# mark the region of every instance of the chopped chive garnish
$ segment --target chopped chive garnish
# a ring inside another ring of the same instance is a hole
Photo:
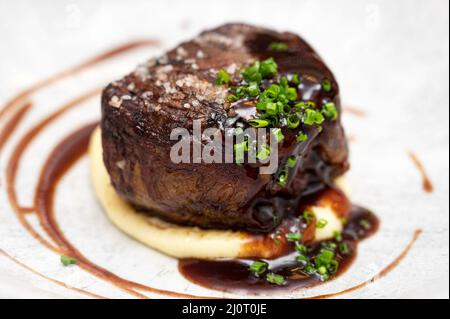
[[[249,267],[249,269],[254,275],[259,276],[266,272],[268,268],[268,264],[266,262],[262,261],[254,261]]]
[[[320,266],[318,269],[318,273],[321,275],[323,275],[327,273],[327,268],[324,266]]]
[[[288,172],[285,170],[284,170],[280,172],[277,179],[277,184],[282,187],[286,186],[288,178]]]
[[[269,115],[276,115],[278,113],[278,109],[277,104],[272,102],[268,102],[267,104],[266,102],[266,114]]]
[[[295,106],[296,108],[301,110],[306,109],[306,102],[302,101],[295,104]]]
[[[271,77],[277,74],[278,68],[277,64],[276,63],[273,58],[268,58],[270,59],[265,60],[260,63],[259,71],[260,73],[263,78],[270,77]]]
[[[310,101],[310,100],[306,102],[306,107],[309,108],[316,108],[316,103],[314,101]]]
[[[275,128],[277,129],[273,129],[272,132],[274,135],[277,142],[277,143],[281,143],[284,139],[284,136],[281,129],[279,128]]]
[[[230,81],[231,80],[230,76],[225,69],[220,69],[217,74],[216,81],[215,80],[216,85],[227,85]]]
[[[325,267],[329,265],[333,259],[334,258],[334,254],[332,251],[328,250],[322,250],[319,255],[316,256],[315,261],[316,267],[325,266]]]
[[[299,75],[295,73],[295,74],[292,75],[291,83],[295,85],[299,85],[300,83]]]
[[[296,166],[297,162],[297,157],[293,156],[290,156],[287,160],[287,166],[290,168],[294,168]]]
[[[259,89],[258,84],[256,83],[252,83],[248,86],[247,91],[249,96],[254,97],[258,96],[260,92]]]
[[[267,107],[267,102],[263,101],[259,101],[256,105],[256,109],[260,111],[265,111]]]
[[[328,272],[332,274],[335,274],[337,272],[339,265],[339,263],[335,260],[333,259],[329,264],[327,267]]]
[[[323,91],[326,92],[330,92],[332,88],[332,84],[330,80],[326,79],[324,80],[323,80],[321,84],[322,86]]]
[[[301,233],[297,232],[298,233],[290,233],[286,234],[286,239],[289,241],[300,241],[302,236]]]
[[[338,116],[338,112],[334,103],[332,102],[326,102],[323,107],[322,112],[325,116],[333,120],[336,120]]]
[[[282,89],[283,92],[284,90],[285,92],[286,88],[288,88],[288,82],[289,82],[286,76],[283,76],[280,80],[280,85]]]
[[[308,138],[307,134],[303,132],[299,132],[296,137],[297,142],[303,142],[308,140]]]
[[[266,145],[263,145],[258,152],[257,151],[256,157],[258,160],[263,161],[268,157],[270,156],[270,147]]]
[[[242,75],[246,82],[251,83],[251,82],[258,83],[258,85],[261,81],[262,80],[262,76],[259,70],[260,68],[260,63],[257,61],[251,66],[245,69]]]
[[[288,88],[287,87],[286,94],[286,98],[290,101],[295,101],[297,98],[297,90],[294,88],[290,88],[292,87]]]
[[[268,273],[266,277],[266,280],[270,283],[278,285],[282,285],[285,284],[285,280],[284,276],[277,274],[272,273]]]
[[[238,163],[243,163],[244,159],[245,153],[248,149],[248,142],[246,141],[244,141],[240,143],[236,143],[234,146],[235,162]]]
[[[294,129],[298,127],[300,123],[300,118],[297,113],[295,113],[287,117],[287,123],[288,127]]]
[[[324,120],[324,116],[318,111],[311,109],[306,109],[305,117],[304,122],[305,124],[310,125],[316,124],[318,125],[322,124]]]
[[[78,259],[72,257],[66,256],[61,256],[60,259],[61,263],[65,266],[70,266],[68,265],[76,264],[78,263]]]
[[[302,254],[306,254],[307,250],[307,247],[306,246],[302,244],[296,243],[295,248],[296,251]]]
[[[342,235],[341,231],[334,231],[334,239],[339,242],[341,242],[343,238],[342,239]]]
[[[261,127],[265,127],[269,126],[270,122],[266,120],[260,119],[252,119],[247,122],[253,127],[259,128]]]
[[[349,246],[348,244],[344,242],[345,243],[341,243],[339,246],[339,251],[343,254],[348,254],[350,251]]]
[[[311,220],[312,221],[315,217],[315,214],[312,212],[307,210],[305,211],[304,211],[302,216],[306,223],[309,224]]]
[[[232,95],[228,95],[226,100],[228,101],[226,102],[234,102],[238,100],[239,98],[235,95],[234,95],[230,94]]]
[[[289,48],[287,43],[281,42],[274,42],[270,43],[269,47],[268,47],[270,51],[279,52],[286,52]]]
[[[302,254],[301,254],[297,256],[296,259],[298,261],[304,264],[308,264],[310,262],[308,257]]]
[[[270,99],[275,99],[277,98],[279,93],[280,93],[280,88],[278,85],[274,84],[271,84],[264,92],[265,96]]]
[[[306,109],[315,109],[316,107],[316,105],[314,101],[301,101],[295,104],[295,106],[296,108],[305,110]]]
[[[238,87],[236,90],[236,95],[240,98],[244,97],[247,92],[247,87]]]
[[[320,229],[324,228],[328,223],[328,221],[324,219],[319,219],[316,224],[316,227]]]
[[[227,102],[235,102],[242,99],[256,106],[257,116],[247,121],[249,125],[256,128],[270,127],[278,143],[282,142],[285,138],[285,128],[296,129],[304,125],[314,125],[318,132],[322,131],[322,124],[326,118],[337,119],[337,113],[336,106],[331,102],[324,102],[321,109],[317,108],[315,102],[310,100],[300,101],[298,92],[300,81],[300,75],[296,73],[286,75],[278,74],[278,66],[275,60],[271,57],[262,61],[257,61],[240,71],[241,80],[228,87],[229,94]],[[277,184],[282,187],[286,187],[288,180],[288,169],[296,166],[296,158],[288,158],[284,166],[275,175]],[[220,85],[229,84],[233,77],[224,69],[220,69],[217,74],[216,84]],[[295,137],[297,142],[301,143],[308,140],[308,135],[300,129]],[[257,159],[264,160],[270,155],[270,151],[264,148],[256,154]],[[288,48],[285,43],[271,43],[270,48],[274,50],[283,50]],[[330,80],[326,79],[321,83],[325,91],[332,89],[333,84]],[[237,151],[244,147],[244,151],[248,151],[248,144],[235,146]],[[237,163],[244,161],[244,155],[238,155]]]
[[[307,274],[311,274],[315,273],[316,270],[315,269],[312,265],[308,265],[305,267],[305,271]]]

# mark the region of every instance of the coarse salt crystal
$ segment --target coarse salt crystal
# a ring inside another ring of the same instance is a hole
[[[118,98],[118,97],[114,95],[111,99],[108,104],[113,107],[117,108],[121,108],[120,107],[122,103],[122,100]]]

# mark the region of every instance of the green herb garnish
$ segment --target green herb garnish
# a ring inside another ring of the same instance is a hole
[[[330,80],[326,79],[322,81],[321,85],[324,92],[330,92],[332,88],[332,84]]]
[[[295,73],[296,74],[293,74],[291,79],[291,83],[295,85],[299,85],[300,83],[299,75]]]
[[[296,137],[297,142],[304,142],[308,140],[308,138],[307,134],[303,132],[299,132]]]
[[[290,233],[286,234],[286,239],[289,241],[300,241],[302,236],[302,234],[298,232],[294,233]]]
[[[288,51],[289,48],[287,43],[281,42],[272,42],[271,44],[270,42],[269,49],[270,51],[279,52],[284,52]]]
[[[262,80],[262,76],[259,70],[260,70],[260,62],[258,61],[251,66],[245,69],[242,75],[244,79],[247,83],[255,83],[260,84],[261,80]]]
[[[348,244],[344,242],[339,245],[339,251],[343,254],[348,254],[350,251],[349,245]]]
[[[320,229],[324,228],[328,223],[328,221],[324,219],[319,219],[316,224],[316,227]]]
[[[257,151],[256,157],[258,160],[263,161],[268,157],[270,156],[270,147],[266,145],[263,145],[258,152]]]
[[[65,266],[67,266],[71,265],[76,264],[78,263],[78,259],[72,257],[66,256],[61,256],[60,259],[61,263]]]
[[[319,274],[324,275],[328,272],[326,267],[325,266],[321,266],[317,269]]]
[[[249,266],[249,270],[255,275],[259,277],[261,275],[265,272],[266,272],[268,268],[268,264],[266,262],[262,261],[255,261]]]
[[[262,77],[262,78],[271,77],[277,74],[278,67],[276,63],[273,58],[268,58],[270,59],[265,60],[260,63],[260,66],[259,71]]]
[[[333,259],[334,258],[334,254],[332,251],[325,249],[323,250],[322,250],[320,254],[316,256],[315,261],[316,268],[317,267],[324,266],[328,266]]]
[[[275,99],[277,98],[279,93],[280,93],[280,89],[279,85],[273,84],[271,84],[263,93],[265,98],[274,100]]]
[[[338,116],[338,113],[335,104],[332,102],[326,102],[323,107],[322,112],[325,116],[333,120],[336,120]]]
[[[236,163],[243,163],[244,161],[245,152],[248,150],[248,142],[246,141],[242,141],[244,142],[234,144],[234,148],[235,160]]]
[[[302,216],[306,223],[309,224],[311,220],[312,221],[315,217],[315,216],[314,212],[312,212],[307,210],[305,211],[304,211]]]
[[[297,98],[297,92],[296,88],[292,88],[290,87],[286,89],[286,98],[290,101],[295,101]]]
[[[226,85],[230,82],[231,78],[230,76],[225,69],[220,69],[217,74],[216,81],[215,80],[216,85]]]
[[[288,172],[286,170],[282,170],[279,174],[277,180],[277,184],[282,187],[286,186],[288,179]]]
[[[268,273],[266,277],[266,280],[270,283],[278,285],[283,285],[285,284],[285,280],[284,276],[277,274],[272,273]]]
[[[259,128],[262,127],[266,127],[270,125],[269,121],[261,119],[250,119],[248,123],[253,127]]]
[[[334,234],[334,238],[337,242],[341,242],[343,238],[342,235],[341,231],[334,231],[333,236]]]
[[[281,129],[279,128],[275,128],[277,129],[273,129],[272,132],[274,135],[277,142],[277,143],[281,143],[284,139],[284,136]]]
[[[338,115],[336,107],[333,102],[323,102],[322,107],[318,107],[315,102],[310,100],[302,101],[298,91],[301,75],[297,73],[282,75],[278,74],[278,66],[275,60],[271,57],[262,61],[257,61],[242,69],[240,73],[241,79],[228,88],[229,94],[226,100],[231,103],[244,99],[249,102],[254,103],[257,112],[256,116],[248,121],[249,126],[256,128],[270,127],[274,129],[273,133],[278,144],[284,141],[287,128],[295,130],[296,142],[301,143],[307,141],[308,137],[304,129],[304,125],[315,126],[318,132],[322,132],[322,124],[326,118],[335,120]],[[292,159],[288,159],[284,167],[280,167],[279,171],[275,174],[277,184],[283,188],[287,185],[289,168],[294,168],[297,162]],[[221,69],[217,74],[216,84],[221,85],[229,84],[232,78],[225,69]],[[269,49],[276,51],[288,50],[287,44],[280,42],[270,43]],[[321,84],[324,91],[332,90],[333,83],[326,78]],[[266,159],[271,153],[264,149],[256,153],[257,158],[261,160]],[[238,160],[242,161],[244,156],[239,156]],[[236,147],[236,150],[240,150],[242,145]],[[248,150],[248,144],[246,144],[245,152]]]
[[[296,243],[295,248],[296,251],[302,254],[306,254],[307,252],[307,248],[306,246],[302,244]]]
[[[324,119],[324,117],[320,112],[310,108],[311,109],[306,109],[305,117],[304,122],[305,124],[310,125],[316,124],[319,125],[323,123]]]
[[[294,129],[298,127],[300,123],[300,118],[298,114],[296,113],[293,114],[287,117],[287,124],[289,128]]]
[[[296,166],[297,162],[297,157],[293,156],[289,156],[291,157],[288,157],[287,162],[287,166],[290,168],[294,168]]]

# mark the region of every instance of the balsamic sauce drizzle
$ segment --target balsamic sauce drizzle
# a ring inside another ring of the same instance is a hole
[[[424,166],[417,156],[416,154],[409,150],[408,154],[414,165],[415,165],[419,172],[422,178],[422,186],[424,191],[428,193],[432,193],[434,189],[434,187],[430,179],[427,174]]]
[[[279,286],[268,283],[265,279],[253,275],[249,270],[249,266],[254,260],[215,260],[181,259],[179,263],[179,270],[190,281],[210,289],[245,292],[267,292],[283,290],[292,291],[304,288],[310,288],[322,282],[319,276],[308,274],[296,259],[297,253],[292,249],[282,256],[271,260],[265,260],[271,272],[283,276],[286,280],[285,284]],[[345,253],[340,252],[338,248],[334,249],[339,265],[338,272],[331,277],[334,278],[344,273],[356,257],[358,242],[369,237],[375,233],[379,226],[379,222],[375,215],[362,207],[352,206],[347,223],[342,233],[342,241],[330,240],[319,243],[306,244],[309,250],[308,255],[309,259],[318,254],[324,246],[332,244],[337,247],[341,244],[345,244],[349,251]]]

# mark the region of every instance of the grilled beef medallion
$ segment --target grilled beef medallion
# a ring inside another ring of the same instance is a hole
[[[348,149],[343,129],[340,122],[340,106],[338,86],[331,72],[313,49],[299,36],[287,32],[281,33],[245,24],[228,24],[202,33],[197,37],[180,45],[159,58],[150,60],[122,79],[108,85],[103,91],[101,128],[104,162],[114,188],[121,197],[145,213],[179,224],[221,229],[242,229],[257,232],[270,232],[286,217],[296,213],[301,204],[301,199],[313,195],[332,183],[333,179],[348,170]],[[230,163],[173,163],[170,158],[170,149],[177,141],[170,140],[171,130],[182,127],[192,131],[193,120],[201,120],[202,128],[215,127],[222,129],[235,126],[278,127],[279,149],[279,169],[274,175],[260,175],[255,165]]]

